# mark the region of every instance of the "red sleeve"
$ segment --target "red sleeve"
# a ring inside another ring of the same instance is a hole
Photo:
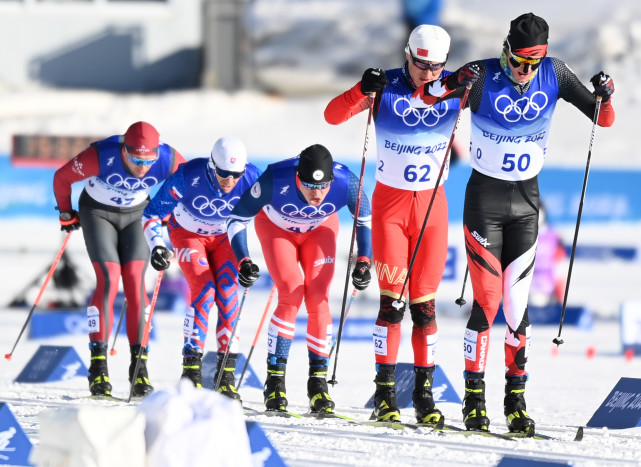
[[[615,113],[614,108],[612,104],[612,97],[604,102],[602,102],[599,113],[598,121],[598,125],[602,127],[609,127],[613,125],[615,118]]]
[[[93,146],[91,146],[73,158],[55,172],[53,183],[54,194],[60,212],[70,211],[73,210],[71,200],[72,184],[98,174],[100,169],[99,160],[97,152]]]
[[[171,174],[175,173],[179,165],[186,162],[186,159],[179,152],[174,149],[174,164],[171,170]]]
[[[366,109],[369,109],[371,98],[361,93],[359,81],[354,87],[330,101],[325,110],[324,114],[326,122],[333,125],[337,125],[346,121],[350,118]]]

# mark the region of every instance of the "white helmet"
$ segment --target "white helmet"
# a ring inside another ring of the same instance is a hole
[[[219,139],[215,142],[211,152],[210,167],[212,170],[216,167],[229,172],[244,172],[247,159],[247,152],[244,144],[238,138],[231,136],[227,136]]]
[[[443,63],[447,61],[450,45],[450,36],[444,29],[438,26],[430,25],[420,25],[411,32],[405,52],[410,53],[417,59],[430,62]]]

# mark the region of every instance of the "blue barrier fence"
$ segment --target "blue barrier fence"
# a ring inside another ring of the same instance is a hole
[[[582,223],[641,222],[641,204],[637,201],[641,193],[641,170],[591,168],[589,182],[583,210]],[[18,167],[12,166],[8,156],[0,154],[0,218],[25,216],[56,218],[57,214],[52,184],[54,169]],[[549,221],[555,224],[575,224],[585,168],[567,168],[545,167],[539,176],[541,195],[545,202]],[[460,163],[451,167],[449,179],[446,183],[446,190],[449,202],[450,222],[460,222],[462,217],[465,186],[471,170],[469,165]],[[364,191],[370,197],[375,184],[375,162],[366,163]],[[360,173],[360,161],[346,161],[338,155],[335,160],[344,161],[356,175]],[[279,159],[249,159],[262,170],[270,163]],[[74,204],[82,189],[84,182],[73,185]],[[340,214],[342,222],[352,222],[345,208]]]

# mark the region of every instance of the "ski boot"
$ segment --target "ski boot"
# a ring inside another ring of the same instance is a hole
[[[426,367],[418,367],[414,366],[415,380],[415,385],[412,397],[416,417],[418,423],[427,424],[434,427],[443,426],[445,420],[441,411],[435,407],[432,390],[433,380],[433,373],[436,366]]]
[[[489,431],[490,420],[487,416],[485,402],[485,383],[483,379],[485,373],[479,373],[465,372],[465,394],[463,402],[463,410],[462,408],[464,422],[466,429],[472,431]]]
[[[310,364],[309,376],[307,384],[307,391],[311,412],[318,413],[332,413],[335,405],[328,393],[328,387],[326,379],[328,367],[320,365],[326,364],[326,360],[315,361],[311,359]]]
[[[374,396],[374,414],[378,421],[400,421],[400,412],[397,403],[395,385],[395,369],[396,365],[391,365],[377,364],[377,373],[375,378],[376,388]]]
[[[525,384],[527,380],[527,375],[521,376],[506,376],[504,407],[504,413],[506,417],[506,422],[510,432],[524,433],[528,436],[533,436],[535,431],[535,422],[529,416],[526,411],[526,405],[524,396],[525,388]]]
[[[89,346],[91,354],[91,361],[88,372],[89,388],[92,395],[97,396],[107,396],[111,395],[112,386],[109,381],[107,359],[107,353],[108,347],[106,342],[97,341],[95,342],[90,342]]]
[[[241,398],[235,386],[235,371],[238,354],[234,353],[229,353],[223,369],[221,367],[224,357],[224,352],[217,352],[217,369],[214,378],[214,384],[217,383],[221,371],[223,371],[219,386],[218,384],[217,392],[234,400],[240,401]]]
[[[198,349],[185,349],[183,352],[183,370],[181,378],[186,378],[190,380],[196,388],[202,388],[203,386],[201,369],[202,371],[202,362],[203,352]]]
[[[273,364],[268,361],[268,365],[267,370],[268,376],[265,382],[264,398],[265,406],[268,411],[285,411],[288,403],[286,397],[285,378],[287,358],[275,358],[275,363]]]
[[[136,379],[133,385],[132,396],[137,397],[141,397],[151,393],[154,389],[150,382],[146,365],[148,357],[148,353],[149,349],[148,346],[142,349],[140,353],[141,345],[131,345],[130,348],[131,356],[131,360],[129,368],[129,382],[132,383],[134,377],[134,373],[138,360],[140,354],[140,362]]]

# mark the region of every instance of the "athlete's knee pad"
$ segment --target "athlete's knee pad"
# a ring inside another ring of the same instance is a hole
[[[470,317],[467,324],[467,328],[479,332],[483,332],[490,328],[488,320],[484,310],[478,303],[479,302],[474,301],[471,311]]]
[[[427,326],[435,320],[435,301],[436,300],[432,299],[427,301],[418,303],[410,304],[409,308],[410,310],[412,320],[415,325],[422,328]]]
[[[397,301],[391,297],[383,295],[380,295],[380,306],[378,316],[378,318],[392,324],[396,324],[401,322],[403,318],[405,310],[405,302],[401,303],[404,305],[400,309],[396,309],[392,304]]]

